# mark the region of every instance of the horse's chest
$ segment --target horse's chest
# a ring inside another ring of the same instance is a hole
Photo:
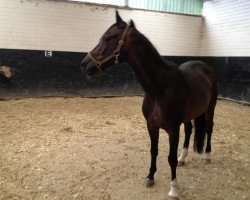
[[[167,106],[170,104],[158,102],[150,100],[149,98],[145,98],[144,100],[142,109],[144,116],[147,121],[147,123],[156,127],[161,128],[165,130],[168,130],[172,123],[173,119],[176,120],[176,116],[171,116],[175,113],[176,113],[173,109],[169,109],[170,106]]]

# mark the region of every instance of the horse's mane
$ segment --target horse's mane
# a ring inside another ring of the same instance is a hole
[[[135,30],[138,35],[136,36],[139,37],[137,36],[141,37],[136,39],[140,39],[142,42],[141,44],[145,45],[146,47],[151,49],[151,51],[153,51],[157,56],[161,57],[159,53],[153,45],[145,35],[140,32],[136,29]]]
[[[146,54],[145,58],[146,57],[152,57],[150,58],[158,62],[159,62],[164,65],[168,68],[172,68],[176,67],[176,64],[172,62],[163,59],[163,58],[154,46],[145,35],[140,32],[136,29],[135,30],[136,39],[135,37],[136,42],[140,43],[141,47]]]

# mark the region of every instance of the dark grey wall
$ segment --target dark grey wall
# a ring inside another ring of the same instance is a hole
[[[108,74],[98,77],[94,77],[90,80],[81,72],[80,67],[81,62],[86,53],[58,52],[53,52],[53,57],[45,57],[44,51],[22,50],[12,50],[0,49],[0,66],[3,65],[11,67],[14,71],[14,76],[9,79],[9,84],[0,77],[0,97],[4,98],[19,97],[50,96],[62,96],[73,95],[90,96],[113,95],[140,94],[143,93],[130,66],[126,64],[123,64],[111,69]]]
[[[221,97],[234,99],[235,100],[245,101],[250,102],[250,57],[165,57],[165,59],[170,60],[174,62],[178,65],[182,63],[193,59],[200,60],[204,61],[212,66],[216,74],[218,82],[218,90]]]
[[[129,95],[144,94],[140,86],[131,67],[126,64],[122,64],[113,68],[106,75],[99,77],[95,77],[89,80],[80,72],[80,64],[86,53],[60,52],[53,52],[53,57],[45,57],[44,51],[22,50],[12,50],[0,49],[0,65],[10,66],[14,72],[14,76],[7,80],[0,76],[0,97],[4,98],[21,97],[50,96],[64,96],[73,95],[88,96]],[[187,61],[196,59],[205,61],[213,67],[217,75],[219,90],[219,94],[223,97],[246,101],[250,102],[250,57],[182,57],[164,56],[164,59],[171,61],[179,65]]]

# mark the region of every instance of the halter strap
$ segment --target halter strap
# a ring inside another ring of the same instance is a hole
[[[119,64],[119,60],[120,50],[121,48],[124,44],[124,40],[129,27],[129,26],[127,23],[126,26],[124,30],[121,38],[118,43],[118,45],[115,51],[109,56],[101,60],[97,60],[92,56],[90,52],[88,53],[86,57],[89,56],[89,57],[95,64],[97,68],[101,73],[102,71],[101,66],[108,61],[114,57],[115,57],[115,61],[114,64]]]

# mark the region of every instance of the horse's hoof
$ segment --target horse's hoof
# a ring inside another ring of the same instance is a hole
[[[204,164],[206,165],[211,163],[211,159],[204,159]]]
[[[179,161],[178,164],[178,166],[182,166],[185,165],[185,161]]]
[[[149,188],[153,186],[154,184],[154,179],[152,179],[146,178],[146,179],[145,183],[147,188]]]
[[[179,200],[179,198],[178,197],[168,196],[168,200]]]

